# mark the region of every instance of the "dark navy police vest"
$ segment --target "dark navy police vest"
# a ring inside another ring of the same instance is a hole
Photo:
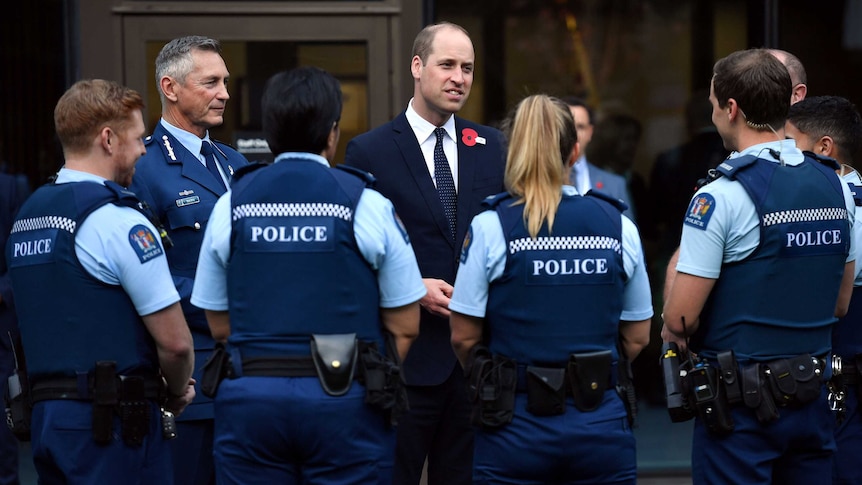
[[[379,310],[379,295],[376,275],[359,251],[353,231],[355,208],[368,182],[347,171],[332,169],[312,160],[288,159],[259,169],[252,167],[236,172],[232,190],[232,234],[228,278],[229,307],[231,328],[230,345],[239,350],[243,357],[290,355],[309,355],[310,334],[356,333],[359,339],[376,342],[383,348]]]
[[[725,176],[742,184],[755,206],[760,219],[760,245],[744,261],[722,264],[721,272],[702,312],[698,331],[692,338],[691,347],[705,358],[714,358],[717,352],[733,348],[739,362],[764,361],[804,354],[822,355],[830,351],[835,306],[850,242],[850,229],[840,180],[832,169],[808,157],[798,166],[783,165],[750,156],[724,161],[717,169]]]
[[[513,205],[513,199],[507,194],[502,194],[485,203],[497,211],[507,243],[507,259],[502,277],[490,284],[486,318],[488,326],[487,343],[491,352],[511,358],[524,365],[564,366],[570,354],[613,349],[615,362],[617,358],[616,344],[626,278],[622,255],[621,209],[599,194],[563,196],[554,221],[553,233],[549,234],[545,223],[535,239],[531,239],[523,219],[523,204]]]
[[[7,254],[29,375],[35,383],[42,377],[68,377],[93,371],[95,362],[101,360],[116,361],[118,374],[154,375],[159,369],[155,345],[129,297],[121,286],[103,283],[90,275],[77,258],[74,245],[76,231],[92,212],[108,203],[134,207],[139,200],[132,193],[113,183],[78,182],[42,186],[21,207],[7,246]]]

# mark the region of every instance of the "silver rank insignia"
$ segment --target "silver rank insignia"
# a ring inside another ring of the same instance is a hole
[[[164,134],[162,138],[164,142],[164,145],[168,151],[168,156],[172,159],[170,160],[176,161],[177,159],[175,156],[173,149],[171,145],[167,136],[165,135]]]

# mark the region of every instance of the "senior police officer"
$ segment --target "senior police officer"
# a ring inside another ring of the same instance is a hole
[[[464,244],[450,308],[453,348],[469,376],[474,422],[478,427],[474,448],[473,483],[620,483],[636,483],[635,441],[622,398],[616,392],[617,340],[630,360],[648,343],[652,308],[649,284],[638,232],[634,223],[621,213],[625,204],[593,190],[582,197],[566,180],[579,153],[573,117],[565,103],[541,94],[525,98],[518,106],[511,125],[505,178],[508,191],[485,203],[492,209],[475,216]],[[581,302],[576,318],[566,311],[568,301]],[[488,399],[489,393],[502,399]]]
[[[238,172],[232,189],[216,203],[204,240],[191,302],[205,309],[214,338],[227,342],[231,375],[219,385],[215,399],[215,454],[218,483],[269,483],[386,484],[392,480],[394,434],[385,413],[366,403],[392,402],[399,381],[397,358],[404,358],[419,329],[419,300],[426,293],[409,239],[389,200],[367,187],[373,178],[355,169],[329,168],[338,142],[342,98],[338,81],[323,70],[306,66],[274,75],[267,83],[262,101],[264,134],[273,153],[278,154],[272,166],[253,165]],[[383,358],[387,332],[395,343]]]
[[[860,370],[862,366],[862,265],[857,264],[852,297],[847,314],[834,326],[832,340],[832,354],[841,359],[841,372],[832,378],[831,387],[838,420],[835,435],[837,449],[833,461],[833,484],[862,483],[862,469],[856,460],[862,453],[862,410],[859,406],[860,386]],[[794,139],[798,147],[811,153],[815,156],[830,157],[840,163],[839,175],[854,193],[856,220],[862,213],[862,179],[855,168],[862,155],[862,118],[854,105],[847,99],[836,96],[819,96],[805,98],[791,106],[785,128],[787,137]],[[862,249],[862,224],[856,223],[853,230],[857,263]]]
[[[696,192],[685,216],[678,262],[669,272],[669,292],[664,311],[663,338],[684,347],[691,336],[690,348],[703,360],[690,375],[699,378],[688,400],[697,410],[692,449],[692,468],[694,483],[826,483],[830,482],[834,424],[822,382],[829,370],[824,361],[830,352],[832,325],[847,310],[854,276],[853,243],[850,233],[854,218],[854,201],[846,185],[840,181],[834,167],[803,155],[792,140],[783,139],[792,85],[787,69],[765,49],[752,49],[733,53],[715,64],[710,95],[713,121],[732,156],[717,168],[721,176]]]
[[[15,295],[33,405],[31,426],[32,452],[40,483],[121,483],[133,479],[140,483],[172,483],[169,451],[163,433],[159,402],[178,415],[194,397],[192,338],[183,317],[177,292],[172,284],[158,231],[139,209],[138,199],[124,187],[130,185],[136,162],[144,152],[143,100],[138,93],[107,80],[79,80],[61,98],[55,108],[55,130],[63,146],[65,162],[54,183],[41,187],[22,206],[6,248]]]
[[[227,101],[229,73],[220,54],[221,46],[217,40],[200,36],[187,36],[175,39],[164,45],[155,61],[156,83],[162,104],[162,116],[152,135],[145,140],[147,152],[139,161],[132,189],[140,198],[148,203],[166,228],[174,246],[166,251],[169,267],[181,299],[182,308],[194,339],[197,368],[194,375],[200,381],[200,369],[214,347],[203,310],[191,305],[190,300],[198,255],[207,220],[218,197],[224,194],[234,171],[248,164],[247,160],[231,147],[210,138],[209,130],[222,124]],[[189,485],[214,483],[212,401],[199,391],[195,400],[178,421],[179,437],[171,442],[177,482]]]

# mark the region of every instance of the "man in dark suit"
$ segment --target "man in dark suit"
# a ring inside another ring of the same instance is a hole
[[[466,121],[455,116],[469,96],[474,70],[474,49],[467,31],[449,22],[427,26],[418,34],[414,43],[411,70],[414,81],[414,95],[406,110],[392,121],[354,139],[348,144],[345,163],[371,172],[377,179],[376,189],[392,201],[408,232],[428,293],[420,302],[422,309],[420,334],[404,364],[410,407],[410,413],[399,422],[394,484],[417,484],[427,456],[429,484],[471,484],[473,442],[469,419],[470,409],[465,390],[465,382],[450,343],[448,306],[457,269],[459,252],[473,216],[482,210],[481,203],[485,197],[503,191],[505,149],[502,133],[493,128]]]
[[[15,362],[10,341],[18,332],[17,320],[14,310],[11,285],[5,256],[0,256],[0,378],[0,382],[5,390],[6,378],[11,374],[15,367]],[[26,194],[21,194],[17,180],[14,176],[0,173],[0,251],[4,250],[19,208]],[[0,426],[0,485],[18,484],[18,442],[7,426]]]

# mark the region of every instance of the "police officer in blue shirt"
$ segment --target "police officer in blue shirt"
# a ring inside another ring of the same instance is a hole
[[[419,299],[426,294],[412,248],[389,200],[367,187],[372,178],[362,171],[329,167],[337,145],[342,101],[339,82],[327,72],[307,66],[274,75],[268,82],[262,101],[264,132],[272,152],[278,154],[272,166],[252,166],[238,172],[231,190],[215,204],[202,248],[191,302],[205,309],[214,338],[227,342],[232,374],[220,384],[215,399],[216,438],[214,442],[218,483],[269,483],[388,484],[392,479],[394,434],[383,413],[366,403],[374,384],[368,373],[367,349],[376,348],[378,357],[386,345],[384,331],[392,334],[398,356],[403,359],[419,328]],[[394,348],[387,356],[394,363]]]
[[[852,297],[847,314],[834,326],[832,340],[832,353],[841,361],[841,372],[832,379],[834,398],[843,398],[843,402],[836,402],[838,420],[835,435],[837,449],[833,461],[833,484],[862,483],[862,469],[856,460],[862,453],[862,411],[859,407],[860,373],[862,366],[862,265],[857,264]],[[862,213],[862,180],[858,171],[854,168],[862,151],[862,118],[853,103],[843,97],[833,96],[808,97],[791,105],[785,130],[787,136],[794,139],[798,147],[817,156],[834,158],[840,164],[839,175],[854,194],[856,221]],[[855,258],[858,263],[862,249],[862,224],[854,224]]]
[[[55,182],[40,188],[22,205],[7,245],[7,257],[15,295],[33,405],[31,427],[32,451],[40,483],[124,483],[132,477],[140,483],[173,483],[160,403],[178,415],[194,397],[192,340],[171,281],[158,231],[138,208],[138,199],[124,187],[130,184],[136,161],[144,152],[143,100],[137,92],[108,81],[86,80],[72,85],[55,107],[55,127],[66,157]]]
[[[486,202],[491,209],[474,217],[465,243],[450,305],[453,348],[469,376],[474,402],[474,424],[478,424],[474,448],[473,483],[593,483],[636,483],[635,441],[623,401],[616,390],[619,350],[633,360],[648,342],[652,305],[648,279],[637,227],[622,212],[625,204],[595,191],[582,196],[566,180],[578,153],[577,137],[571,113],[565,103],[545,95],[533,95],[520,102],[511,123],[505,180],[509,191]],[[490,402],[491,411],[481,403],[489,404],[488,395],[503,395],[514,390],[514,399],[509,402]],[[580,302],[574,315],[563,302]],[[508,368],[510,374],[497,379],[499,370]],[[510,417],[497,420],[505,412]]]
[[[249,162],[231,147],[210,138],[208,130],[222,124],[224,113],[229,96],[227,89],[229,73],[220,54],[221,48],[217,40],[200,36],[187,36],[172,40],[163,47],[155,61],[156,82],[162,103],[162,117],[152,134],[145,141],[147,152],[138,163],[132,189],[140,198],[148,203],[166,229],[174,245],[166,253],[171,273],[180,296],[184,314],[194,338],[197,368],[194,375],[200,382],[200,369],[214,347],[203,310],[190,305],[190,298],[200,246],[209,215],[218,197],[224,194],[234,172]],[[176,482],[190,485],[214,483],[214,467],[212,455],[213,413],[211,400],[198,391],[196,398],[178,421],[178,438],[171,442],[174,457]]]
[[[688,344],[702,361],[690,375],[699,379],[689,400],[697,410],[692,449],[692,470],[694,483],[762,483],[803,484],[831,482],[834,425],[823,380],[830,374],[829,356],[833,323],[847,311],[854,279],[854,242],[851,236],[855,205],[847,185],[836,175],[837,164],[823,163],[804,155],[783,133],[792,87],[787,69],[764,48],[735,52],[715,64],[710,95],[713,111],[712,118],[728,150],[736,152],[717,168],[721,176],[696,192],[686,213],[677,265],[669,271],[662,337],[684,348]]]

